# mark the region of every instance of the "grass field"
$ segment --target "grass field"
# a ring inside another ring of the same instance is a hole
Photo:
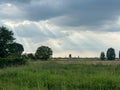
[[[120,90],[120,61],[80,61],[77,60],[73,61],[40,61],[30,62],[28,65],[16,67],[10,67],[2,69],[0,69],[0,90]]]

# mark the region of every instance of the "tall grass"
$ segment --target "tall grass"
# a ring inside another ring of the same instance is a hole
[[[120,65],[105,65],[99,64],[95,65],[77,64],[58,64],[53,61],[51,62],[42,62],[31,63],[25,66],[14,67],[8,68],[0,69],[0,90],[120,90]]]

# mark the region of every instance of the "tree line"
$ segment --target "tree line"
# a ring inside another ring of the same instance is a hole
[[[24,48],[22,44],[16,42],[15,40],[14,33],[10,30],[7,28],[3,26],[1,27],[0,28],[0,58],[8,58],[6,59],[11,58],[17,58],[30,59],[34,59],[47,60],[52,57],[53,52],[51,48],[47,46],[42,46],[38,47],[35,53],[35,54],[30,53],[28,54],[22,54],[24,50]],[[115,60],[116,56],[114,48],[108,48],[107,53],[106,51],[106,56],[104,52],[101,52],[100,57],[101,60],[106,60],[104,59],[111,60]],[[71,54],[69,55],[70,59],[72,57]],[[120,57],[120,51],[119,53],[119,59]],[[5,60],[8,61],[10,60]]]
[[[106,51],[106,56],[104,52],[101,52],[100,57],[101,60],[106,60],[104,59],[111,60],[115,60],[116,58],[115,49],[113,48],[108,48],[107,53]],[[119,52],[119,60],[120,58],[120,50]]]
[[[47,60],[51,58],[52,56],[53,51],[52,50],[50,47],[46,46],[42,46],[38,47],[35,53],[36,54],[30,53],[25,54],[27,53],[23,54],[22,53],[22,57],[25,59],[34,60]]]
[[[14,33],[10,30],[7,28],[3,26],[1,26],[0,29],[0,67],[1,65],[4,66],[16,65],[19,64],[17,65],[24,64],[25,64],[26,60],[25,62],[25,58],[23,58],[24,54],[23,56],[22,54],[24,50],[24,48],[22,44],[16,42],[15,40],[16,38],[14,37]],[[52,49],[47,46],[41,46],[39,47],[38,47],[35,53],[35,58],[37,59],[48,60],[52,55]]]

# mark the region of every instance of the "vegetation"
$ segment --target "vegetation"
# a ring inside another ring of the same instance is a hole
[[[16,43],[14,42],[15,38],[12,36],[14,35],[13,32],[6,28],[7,27],[2,26],[1,28],[0,26],[0,67],[2,68],[3,67],[17,65],[25,64],[26,62],[27,61],[23,59],[22,60],[21,55],[24,50],[23,45],[22,45],[18,43]]]
[[[34,55],[32,53],[28,53],[27,56],[27,58],[31,60],[35,60],[36,59]]]
[[[107,51],[107,55],[106,55],[108,60],[115,60],[115,55],[116,57],[115,52],[115,50],[113,48],[109,48]]]
[[[16,67],[6,68],[0,70],[0,89],[3,90],[120,90],[120,69],[120,65],[110,65],[94,64],[96,65],[88,64],[78,64],[80,63],[74,64],[74,61],[73,64],[64,64],[55,63],[54,61],[51,61],[47,62],[33,62],[28,65],[20,67]]]
[[[24,65],[27,61],[25,59],[19,58],[0,58],[0,68],[7,67],[7,66],[11,66],[16,65],[14,66],[20,65]]]
[[[39,46],[35,54],[36,58],[43,60],[48,60],[52,55],[52,49],[47,46],[41,46],[40,48]]]
[[[21,55],[24,50],[23,46],[21,44],[17,43],[14,42],[15,38],[13,37],[14,33],[5,27],[3,26],[1,27],[0,28],[0,56],[1,58],[5,58],[9,56],[15,57],[16,55],[16,57],[21,56]]]
[[[101,52],[100,58],[101,60],[105,60],[105,56],[104,52]]]
[[[47,46],[43,46],[39,47],[38,48],[35,53],[35,55],[31,53],[21,55],[24,50],[23,45],[18,43],[14,42],[15,38],[13,36],[13,32],[9,30],[5,27],[0,27],[0,90],[120,90],[120,63],[118,64],[109,64],[110,62],[105,61],[101,63],[101,61],[96,61],[99,59],[94,57],[91,61],[89,58],[79,58],[73,57],[70,53],[68,58],[54,58],[50,61],[45,61],[47,62],[41,61],[29,61],[29,64],[25,65],[27,61],[28,59],[33,60],[33,59],[48,60],[52,55],[52,49]],[[115,50],[112,48],[108,48],[106,56],[108,60],[114,60],[115,58]],[[100,57],[102,61],[103,60],[105,59],[105,55],[102,51]],[[84,63],[81,63],[83,59]],[[119,53],[119,58],[120,56],[120,51]],[[20,67],[19,65],[24,65]],[[10,66],[9,67],[9,68],[6,67]],[[10,67],[13,66],[15,67]]]
[[[13,32],[8,30],[7,28],[2,26],[1,28],[0,26],[0,57],[2,58],[7,56],[8,54],[8,45],[12,43],[14,42],[12,41],[16,38],[13,37]]]
[[[9,44],[8,47],[8,55],[11,57],[20,57],[22,53],[24,50],[23,45],[18,43],[11,43],[13,44]]]
[[[120,58],[120,50],[119,52],[119,60]]]
[[[24,59],[28,59],[28,54],[25,53],[20,56]]]
[[[73,55],[69,54],[69,58],[72,58],[72,56]]]

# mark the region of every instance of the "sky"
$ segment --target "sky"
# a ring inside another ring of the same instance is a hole
[[[0,0],[0,25],[3,25],[7,27],[14,32],[14,37],[16,38],[16,42],[23,44],[25,50],[24,53],[35,53],[38,47],[43,46],[41,45],[49,46],[53,51],[53,56],[56,57],[66,57],[70,54],[75,57],[99,57],[101,52],[106,52],[108,48],[112,47],[116,50],[116,54],[118,57],[118,52],[120,49],[120,42],[119,44],[120,38],[120,0]]]

